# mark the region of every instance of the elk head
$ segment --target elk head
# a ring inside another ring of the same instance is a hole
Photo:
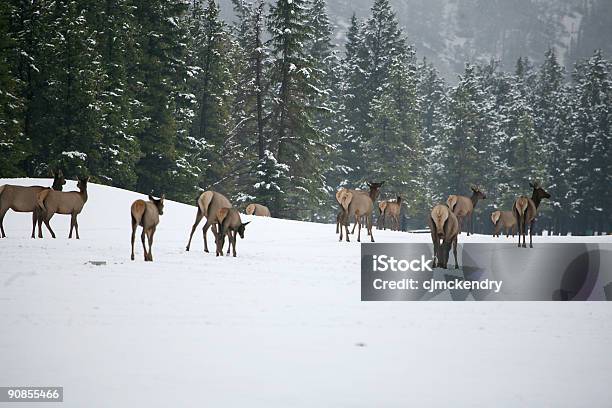
[[[539,181],[529,182],[530,188],[531,186],[533,190],[532,199],[535,203],[539,203],[543,198],[549,199],[551,197],[550,194],[543,189]]]
[[[149,200],[154,203],[158,211],[159,215],[163,215],[164,203],[165,198],[165,194],[161,194],[163,195],[159,198],[161,199],[155,199],[152,195],[148,195]]]
[[[472,184],[471,189],[473,192],[473,197],[475,197],[478,199],[486,199],[486,195],[484,191],[478,186],[473,185]]]
[[[367,182],[367,184],[370,189],[370,197],[374,200],[376,199],[379,194],[380,190],[380,189],[385,182],[386,181],[383,181],[379,183],[373,182]]]
[[[87,190],[87,185],[90,178],[88,177],[79,177],[78,180],[77,184],[77,188],[82,192]]]
[[[244,239],[245,228],[250,222],[251,221],[244,223],[243,223],[238,227],[237,232],[242,240],[243,239]]]
[[[66,184],[66,181],[63,174],[62,170],[61,169],[56,171],[51,170],[51,174],[54,179],[53,183],[52,188],[57,191],[61,191],[63,187],[62,186]]]

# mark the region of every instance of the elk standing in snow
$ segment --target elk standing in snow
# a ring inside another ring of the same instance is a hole
[[[518,247],[521,247],[521,234],[523,238],[522,248],[526,248],[525,236],[527,227],[529,226],[530,244],[530,248],[533,248],[532,239],[533,230],[537,215],[537,211],[542,199],[545,198],[549,199],[550,195],[540,186],[539,182],[528,183],[533,190],[532,197],[520,196],[515,202],[513,206],[513,213],[516,219],[518,226],[518,234],[519,238]]]
[[[499,237],[499,233],[500,229],[505,230],[506,236],[507,238],[512,231],[512,236],[514,237],[516,230],[516,219],[512,211],[495,211],[491,213],[491,220],[495,228],[493,235]]]
[[[222,208],[218,210],[216,218],[219,220],[219,231],[216,240],[216,256],[223,256],[223,248],[226,234],[228,236],[229,242],[227,253],[229,255],[231,246],[233,249],[233,257],[236,257],[236,239],[238,234],[242,240],[244,239],[245,227],[251,222],[242,223],[239,211],[234,208]]]
[[[366,194],[370,196],[373,202],[375,202],[379,194],[381,188],[385,181],[378,183],[372,183],[368,182],[367,184],[370,189],[368,193],[362,190],[342,188],[336,192],[336,199],[340,207],[340,212],[337,214],[336,233],[340,233],[342,236],[341,227],[343,219],[348,227],[350,223],[350,217],[345,217],[345,210],[342,205],[341,200],[347,193],[356,194]],[[355,224],[351,233],[353,234],[358,223],[357,219],[355,219]],[[363,214],[360,220],[359,225],[365,223]],[[347,236],[347,242],[348,240],[348,234]],[[341,235],[340,242],[342,239]]]
[[[437,266],[446,269],[448,264],[450,250],[452,245],[455,262],[455,268],[458,269],[457,254],[457,238],[459,230],[458,220],[452,211],[445,205],[440,204],[435,206],[431,211],[428,222],[434,247],[434,258],[433,267]]]
[[[473,193],[471,197],[456,195],[449,195],[447,202],[448,206],[458,219],[459,223],[459,231],[463,231],[463,219],[469,217],[469,222],[467,226],[467,235],[469,236],[471,231],[473,234],[473,212],[479,199],[486,199],[486,195],[479,187],[471,186]]]
[[[131,225],[132,229],[131,238],[131,260],[134,260],[134,246],[136,230],[138,226],[142,227],[141,239],[143,247],[145,261],[153,261],[152,251],[153,239],[159,220],[159,216],[163,214],[165,194],[160,199],[156,199],[149,194],[149,201],[146,202],[140,199],[133,202],[131,206]],[[145,235],[148,237],[149,249],[147,252],[145,241]]]
[[[251,203],[253,204],[249,204],[246,208],[246,214],[249,215],[253,215],[267,217],[271,217],[271,214],[269,210],[266,206],[259,204]]]
[[[385,200],[379,203],[380,217],[380,223],[383,229],[387,229],[385,224],[388,216],[391,220],[391,229],[398,231],[400,230],[400,218],[402,198],[399,195],[395,201],[389,200]]]
[[[343,214],[340,229],[340,241],[342,241],[342,225],[344,226],[346,237],[346,241],[349,242],[348,229],[348,221],[350,216],[354,216],[355,221],[358,229],[358,237],[357,241],[360,242],[360,238],[362,219],[364,216],[368,234],[371,238],[371,242],[374,242],[372,231],[372,212],[375,200],[383,183],[367,183],[370,188],[369,193],[358,190],[352,190],[344,189],[339,191],[336,196],[343,210]]]
[[[32,231],[31,238],[35,238],[35,230],[37,222],[38,224],[38,237],[42,239],[42,218],[37,203],[37,195],[49,187],[35,186],[2,185],[0,188],[0,238],[6,237],[3,225],[3,220],[6,213],[10,208],[16,212],[32,212]],[[56,172],[50,171],[54,179],[52,189],[57,191],[61,191],[66,182],[61,170]]]
[[[76,233],[76,239],[80,239],[79,235],[77,215],[79,215],[88,199],[87,186],[90,177],[79,178],[77,185],[80,191],[63,192],[47,189],[40,192],[37,196],[38,207],[40,208],[43,221],[51,233],[53,238],[56,238],[54,231],[51,228],[49,222],[54,214],[71,215],[71,222],[70,226],[69,239],[72,238],[73,228]]]
[[[204,216],[206,218],[206,222],[203,228],[204,248],[204,252],[209,252],[207,244],[207,231],[212,225],[213,234],[217,237],[217,226],[218,222],[217,215],[219,209],[224,208],[230,208],[233,206],[226,197],[220,193],[212,191],[204,191],[199,197],[197,201],[198,209],[195,222],[192,227],[188,243],[186,247],[186,251],[189,251],[193,235],[198,225]]]

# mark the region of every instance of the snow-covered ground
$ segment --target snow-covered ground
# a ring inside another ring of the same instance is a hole
[[[360,302],[359,243],[338,243],[334,226],[254,217],[237,246],[238,258],[218,257],[203,252],[201,229],[195,234],[191,252],[184,249],[196,212],[195,207],[167,201],[153,248],[155,263],[144,263],[140,244],[135,262],[130,261],[130,203],[143,195],[90,183],[89,200],[79,219],[81,241],[67,239],[70,217],[56,215],[51,222],[59,238],[30,239],[30,214],[7,213],[4,223],[8,238],[0,240],[0,385],[64,386],[64,407],[315,407],[498,406],[611,406],[612,309],[607,302],[560,303],[544,302]],[[427,241],[429,236],[374,230],[377,242]],[[51,185],[50,180],[0,179],[0,183]],[[68,182],[64,191],[76,189],[75,182]],[[106,261],[107,265],[95,266],[87,261]],[[585,238],[612,242],[610,237]],[[581,236],[553,239],[584,240]],[[471,241],[492,239],[476,235]],[[535,242],[552,238],[534,237]]]

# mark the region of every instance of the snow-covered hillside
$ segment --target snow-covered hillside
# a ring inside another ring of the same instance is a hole
[[[167,201],[153,248],[155,263],[144,263],[140,244],[135,262],[130,261],[130,203],[143,195],[90,183],[89,200],[79,219],[81,241],[67,239],[70,217],[56,215],[51,222],[59,238],[29,239],[31,215],[9,212],[3,222],[8,238],[0,239],[0,385],[64,386],[64,407],[186,407],[197,406],[298,407],[449,406],[606,406],[612,399],[610,380],[612,329],[612,310],[607,302],[591,302],[566,304],[546,302],[466,303],[422,302],[360,302],[359,243],[338,243],[334,226],[243,216],[253,221],[237,244],[238,258],[203,253],[200,228],[194,237],[191,253],[184,250],[196,212],[195,207]],[[378,242],[426,241],[428,236],[386,231],[373,231]],[[0,183],[51,185],[50,180],[0,179]],[[68,182],[64,191],[75,190],[75,182]],[[611,237],[592,237],[587,239],[612,241]],[[106,265],[94,266],[89,261],[106,261]],[[470,241],[493,239],[475,235]],[[585,240],[580,236],[555,240]],[[535,242],[551,238],[534,237]]]

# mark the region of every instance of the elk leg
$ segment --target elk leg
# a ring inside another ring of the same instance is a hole
[[[71,239],[72,238],[72,234],[74,226],[75,217],[74,212],[72,215],[71,213],[70,228],[69,237],[67,238]]]
[[[143,227],[141,235],[141,240],[144,252],[144,260],[147,261],[148,261],[148,254],[145,242],[145,228]]]
[[[151,228],[148,232],[147,234],[149,246],[149,251],[148,255],[149,257],[149,261],[153,262],[152,250],[153,240],[155,232],[155,228]]]
[[[368,214],[366,217],[367,229],[368,229],[371,240],[371,242],[375,242],[372,232],[372,218],[371,214]]]
[[[341,223],[343,217],[341,216],[343,215],[342,211],[338,213],[336,219],[336,234],[341,233],[340,223]]]
[[[79,232],[78,219],[78,214],[75,214],[75,225],[76,239],[78,239],[80,240]]]
[[[237,234],[235,231],[231,240],[231,242],[233,250],[233,257],[235,257],[237,256],[236,252],[236,248]],[[229,253],[229,248],[228,250],[228,255]]]
[[[355,217],[355,221],[351,234],[354,234],[354,232],[358,222],[356,221],[358,221],[357,218],[358,218],[356,214]],[[350,225],[350,222],[349,223]]]
[[[198,206],[197,216],[196,214],[196,219],[192,227],[188,243],[186,247],[186,251],[189,251],[193,235],[202,218],[203,218],[203,214]]]
[[[209,252],[207,242],[207,232],[211,225],[207,218],[207,221],[204,226],[202,230],[203,231],[204,247],[204,252]],[[213,229],[213,233],[215,232]]]
[[[0,238],[4,238],[6,237],[3,225],[3,221],[6,213],[8,210],[8,208],[4,208],[0,209]]]
[[[339,224],[339,229],[340,233],[339,240],[341,242],[343,238],[343,232],[344,226],[341,222],[341,224]],[[344,218],[344,214],[342,214],[342,217],[341,219],[343,222]],[[338,228],[338,223],[337,226]]]
[[[38,214],[36,209],[34,209],[34,211],[32,213],[32,231],[31,238],[35,238],[35,233],[36,225],[38,218]]]
[[[37,217],[38,235],[39,238],[43,238],[42,229],[43,217],[43,213],[42,215],[41,211],[38,211]]]
[[[531,221],[530,226],[529,237],[530,235],[530,248],[533,248],[532,239],[533,231],[535,223],[535,219]]]
[[[348,225],[348,221],[350,218],[348,211],[345,211],[344,216],[344,220],[343,225],[345,229],[345,236],[346,242],[350,242],[349,236]]]
[[[56,236],[50,225],[50,220],[54,214],[53,213],[49,213],[44,217],[44,221],[45,225],[55,240]]]
[[[361,224],[361,216],[359,215],[359,211],[356,211],[355,214],[356,226],[358,223],[358,235],[357,242],[360,242]]]
[[[232,242],[232,231],[230,230],[229,229],[227,233],[228,239],[228,249],[226,254],[229,255],[230,253],[230,249]],[[234,234],[236,233],[235,231]]]
[[[137,223],[133,216],[132,215],[131,227],[132,225],[131,244],[131,250],[132,248],[131,255],[131,259],[133,262],[134,258],[134,248],[135,236],[137,225]]]
[[[456,236],[452,243],[453,247],[453,252],[455,263],[455,269],[459,269],[457,258],[457,243],[458,241]]]

